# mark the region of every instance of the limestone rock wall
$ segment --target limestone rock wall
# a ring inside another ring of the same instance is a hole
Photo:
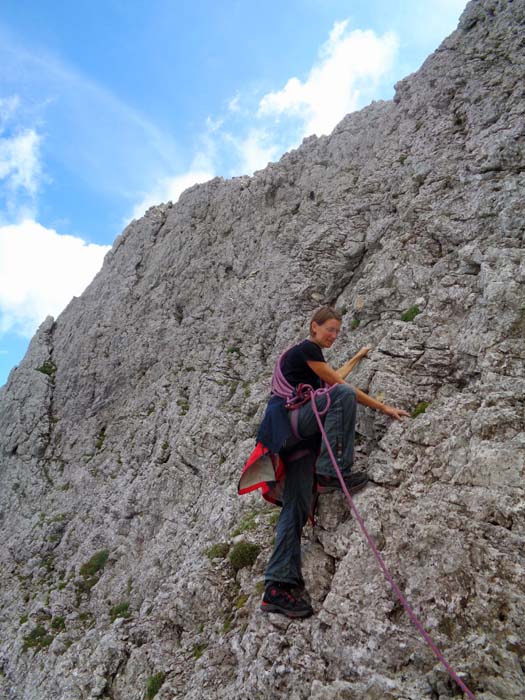
[[[447,700],[459,694],[401,610],[339,494],[322,496],[317,527],[305,530],[304,569],[316,614],[312,619],[296,622],[258,612],[262,576],[271,545],[276,512],[255,495],[237,498],[236,484],[264,409],[273,362],[284,347],[306,335],[308,315],[321,303],[334,303],[344,310],[344,333],[328,358],[336,366],[365,344],[374,348],[352,377],[352,383],[389,403],[420,412],[415,418],[394,425],[382,415],[360,408],[356,461],[374,481],[355,501],[394,575],[439,646],[480,700],[521,700],[525,695],[524,491],[525,451],[524,134],[525,1],[482,0],[468,4],[457,29],[416,73],[398,84],[393,102],[379,102],[345,118],[329,137],[306,139],[301,147],[250,178],[216,179],[188,190],[175,205],[156,206],[122,233],[91,286],[56,319],[48,319],[38,331],[25,358],[0,391],[0,697],[12,700],[144,699]],[[227,555],[243,539],[260,547],[252,565],[234,569]]]

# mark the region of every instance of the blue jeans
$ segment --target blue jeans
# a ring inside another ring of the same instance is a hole
[[[282,507],[277,525],[274,549],[265,573],[265,582],[281,582],[296,585],[303,585],[301,570],[301,536],[302,530],[307,521],[311,507],[313,491],[313,483],[316,454],[314,450],[301,452],[299,458],[294,459],[294,454],[285,457],[285,481]]]
[[[327,413],[322,417],[323,425],[339,468],[344,476],[350,473],[353,462],[354,443],[356,414],[356,398],[354,390],[347,384],[335,385],[330,390],[330,406]],[[289,418],[293,426],[295,425],[300,436],[304,438],[319,434],[320,430],[310,402],[298,409],[289,413]],[[316,473],[328,476],[337,476],[332,464],[326,445],[323,440],[316,466]],[[326,397],[316,397],[316,406],[321,412],[326,404]]]
[[[317,463],[315,451],[302,449],[301,442],[293,440],[296,444],[282,456],[285,462],[285,481],[283,499],[283,505],[277,525],[274,549],[265,573],[265,582],[281,582],[296,585],[303,585],[301,569],[301,536],[302,530],[307,521],[312,502],[314,472],[330,476],[336,476],[328,453],[323,442]],[[330,390],[331,404],[323,419],[324,428],[340,469],[345,476],[350,472],[353,461],[353,455],[356,409],[355,393],[349,385],[337,385]],[[300,436],[306,438],[320,433],[310,402],[288,414],[293,425],[297,427]],[[326,398],[320,397],[316,399],[317,408],[322,410],[326,402]]]

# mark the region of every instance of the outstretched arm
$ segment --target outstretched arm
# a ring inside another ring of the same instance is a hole
[[[362,347],[358,352],[341,367],[336,371],[339,376],[344,380],[348,375],[360,361],[360,360],[368,354],[370,347]]]
[[[355,393],[357,401],[362,404],[373,409],[381,411],[395,420],[402,420],[402,417],[410,417],[410,413],[402,409],[399,409],[380,402],[357,388],[352,386]]]
[[[395,420],[402,420],[403,417],[410,417],[410,414],[402,409],[396,408],[383,403],[371,397],[359,389],[352,386],[352,388],[355,392],[357,401],[362,404],[373,409],[381,411]],[[346,383],[338,372],[336,371],[326,363],[322,362],[308,361],[307,364],[319,377],[329,385]]]

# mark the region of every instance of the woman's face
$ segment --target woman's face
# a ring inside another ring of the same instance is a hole
[[[312,340],[322,348],[330,348],[338,336],[341,328],[341,321],[334,319],[330,319],[319,325],[317,322],[313,321],[311,325],[311,332]]]

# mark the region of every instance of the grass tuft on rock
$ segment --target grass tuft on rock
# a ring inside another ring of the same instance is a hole
[[[64,631],[66,627],[65,622],[65,618],[62,616],[57,616],[53,618],[51,623],[51,627],[55,633],[58,633]]]
[[[244,594],[240,594],[237,598],[235,602],[235,607],[238,609],[242,609],[248,600],[248,595]]]
[[[221,558],[221,559],[225,559],[230,549],[230,545],[227,543],[216,543],[205,550],[204,553],[210,560]]]
[[[24,637],[23,652],[27,651],[34,648],[37,652],[48,647],[52,642],[54,638],[43,625],[39,624],[27,635]]]
[[[425,412],[430,404],[427,402],[419,402],[411,414],[412,418],[414,418],[421,414],[426,413]]]
[[[112,623],[119,618],[128,618],[132,615],[129,610],[129,602],[123,602],[110,608],[110,618]]]
[[[153,700],[163,684],[166,676],[164,672],[159,672],[148,678],[146,686],[146,700]]]
[[[244,540],[242,540],[235,545],[230,552],[228,557],[233,568],[236,572],[243,568],[251,566],[254,564],[260,551],[260,547],[256,544],[250,543]]]
[[[36,370],[50,377],[53,377],[57,370],[56,364],[49,360],[45,360],[41,367],[36,368]]]
[[[109,550],[105,549],[97,552],[91,557],[89,561],[82,565],[80,569],[80,575],[86,578],[96,575],[95,574],[103,569],[109,557]]]
[[[195,644],[193,647],[192,653],[195,660],[198,660],[203,654],[207,647],[207,643],[201,643],[199,644]]]
[[[411,322],[417,315],[421,313],[421,310],[418,305],[414,305],[407,309],[401,316],[401,320],[405,322]]]

